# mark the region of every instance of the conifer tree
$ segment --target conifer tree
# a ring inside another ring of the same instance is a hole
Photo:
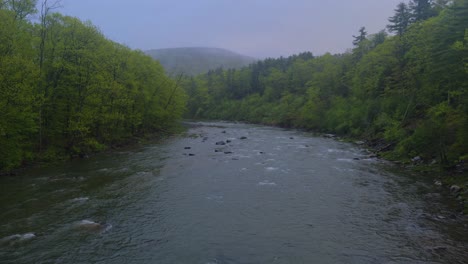
[[[409,7],[411,11],[412,17],[413,22],[416,22],[426,20],[431,17],[435,15],[435,13],[432,4],[432,0],[411,0],[409,4]]]
[[[367,34],[365,27],[361,27],[359,31],[359,35],[358,36],[354,36],[353,34],[354,41],[353,39],[353,45],[355,46],[359,46],[359,44],[365,40],[366,40]]]
[[[392,23],[386,27],[388,30],[393,33],[397,33],[397,35],[401,37],[404,34],[408,27],[410,23],[411,15],[410,10],[407,5],[403,2],[401,2],[397,7],[395,10],[395,15],[389,18],[389,22]]]

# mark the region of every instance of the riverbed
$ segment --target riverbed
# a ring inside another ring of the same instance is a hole
[[[0,178],[0,263],[7,263],[286,263],[468,263],[468,231],[466,218],[450,209],[449,200],[443,189],[426,180],[400,172],[391,164],[372,157],[367,151],[355,145],[299,131],[244,124],[217,122],[192,123],[186,134],[160,142],[99,155],[53,167],[29,170],[18,176]]]

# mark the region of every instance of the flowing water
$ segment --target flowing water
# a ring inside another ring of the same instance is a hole
[[[19,176],[0,178],[0,263],[198,263],[202,264],[233,263],[468,263],[466,220],[449,209],[442,189],[438,189],[430,182],[400,173],[395,173],[391,165],[368,157],[368,153],[354,145],[299,132],[267,127],[227,123],[198,123],[192,125],[187,136],[174,138],[140,148],[104,154],[52,168],[31,170]],[[231,141],[225,145],[216,145],[216,141]]]

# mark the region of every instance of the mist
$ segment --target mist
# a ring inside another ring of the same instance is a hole
[[[309,50],[317,55],[328,52],[341,53],[352,47],[352,35],[356,34],[361,26],[365,26],[369,33],[375,33],[385,28],[394,9],[400,0],[377,1],[373,0],[354,0],[350,1],[332,0],[328,1],[302,0],[279,0],[275,1],[263,0],[243,1],[223,0],[202,0],[198,1],[178,0],[139,0],[135,1],[113,0],[61,0],[62,6],[59,12],[85,20],[90,20],[109,38],[132,48],[144,50],[163,48],[186,47],[216,47],[223,48],[257,58],[286,56]]]

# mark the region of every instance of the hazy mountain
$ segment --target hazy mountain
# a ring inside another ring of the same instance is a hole
[[[190,47],[185,48],[157,49],[146,51],[147,54],[159,61],[166,70],[167,73],[171,75],[182,73],[189,75],[194,75],[208,72],[209,70],[213,70],[221,67],[225,69],[232,68],[239,68],[253,63],[256,59],[227,50],[218,48]]]

